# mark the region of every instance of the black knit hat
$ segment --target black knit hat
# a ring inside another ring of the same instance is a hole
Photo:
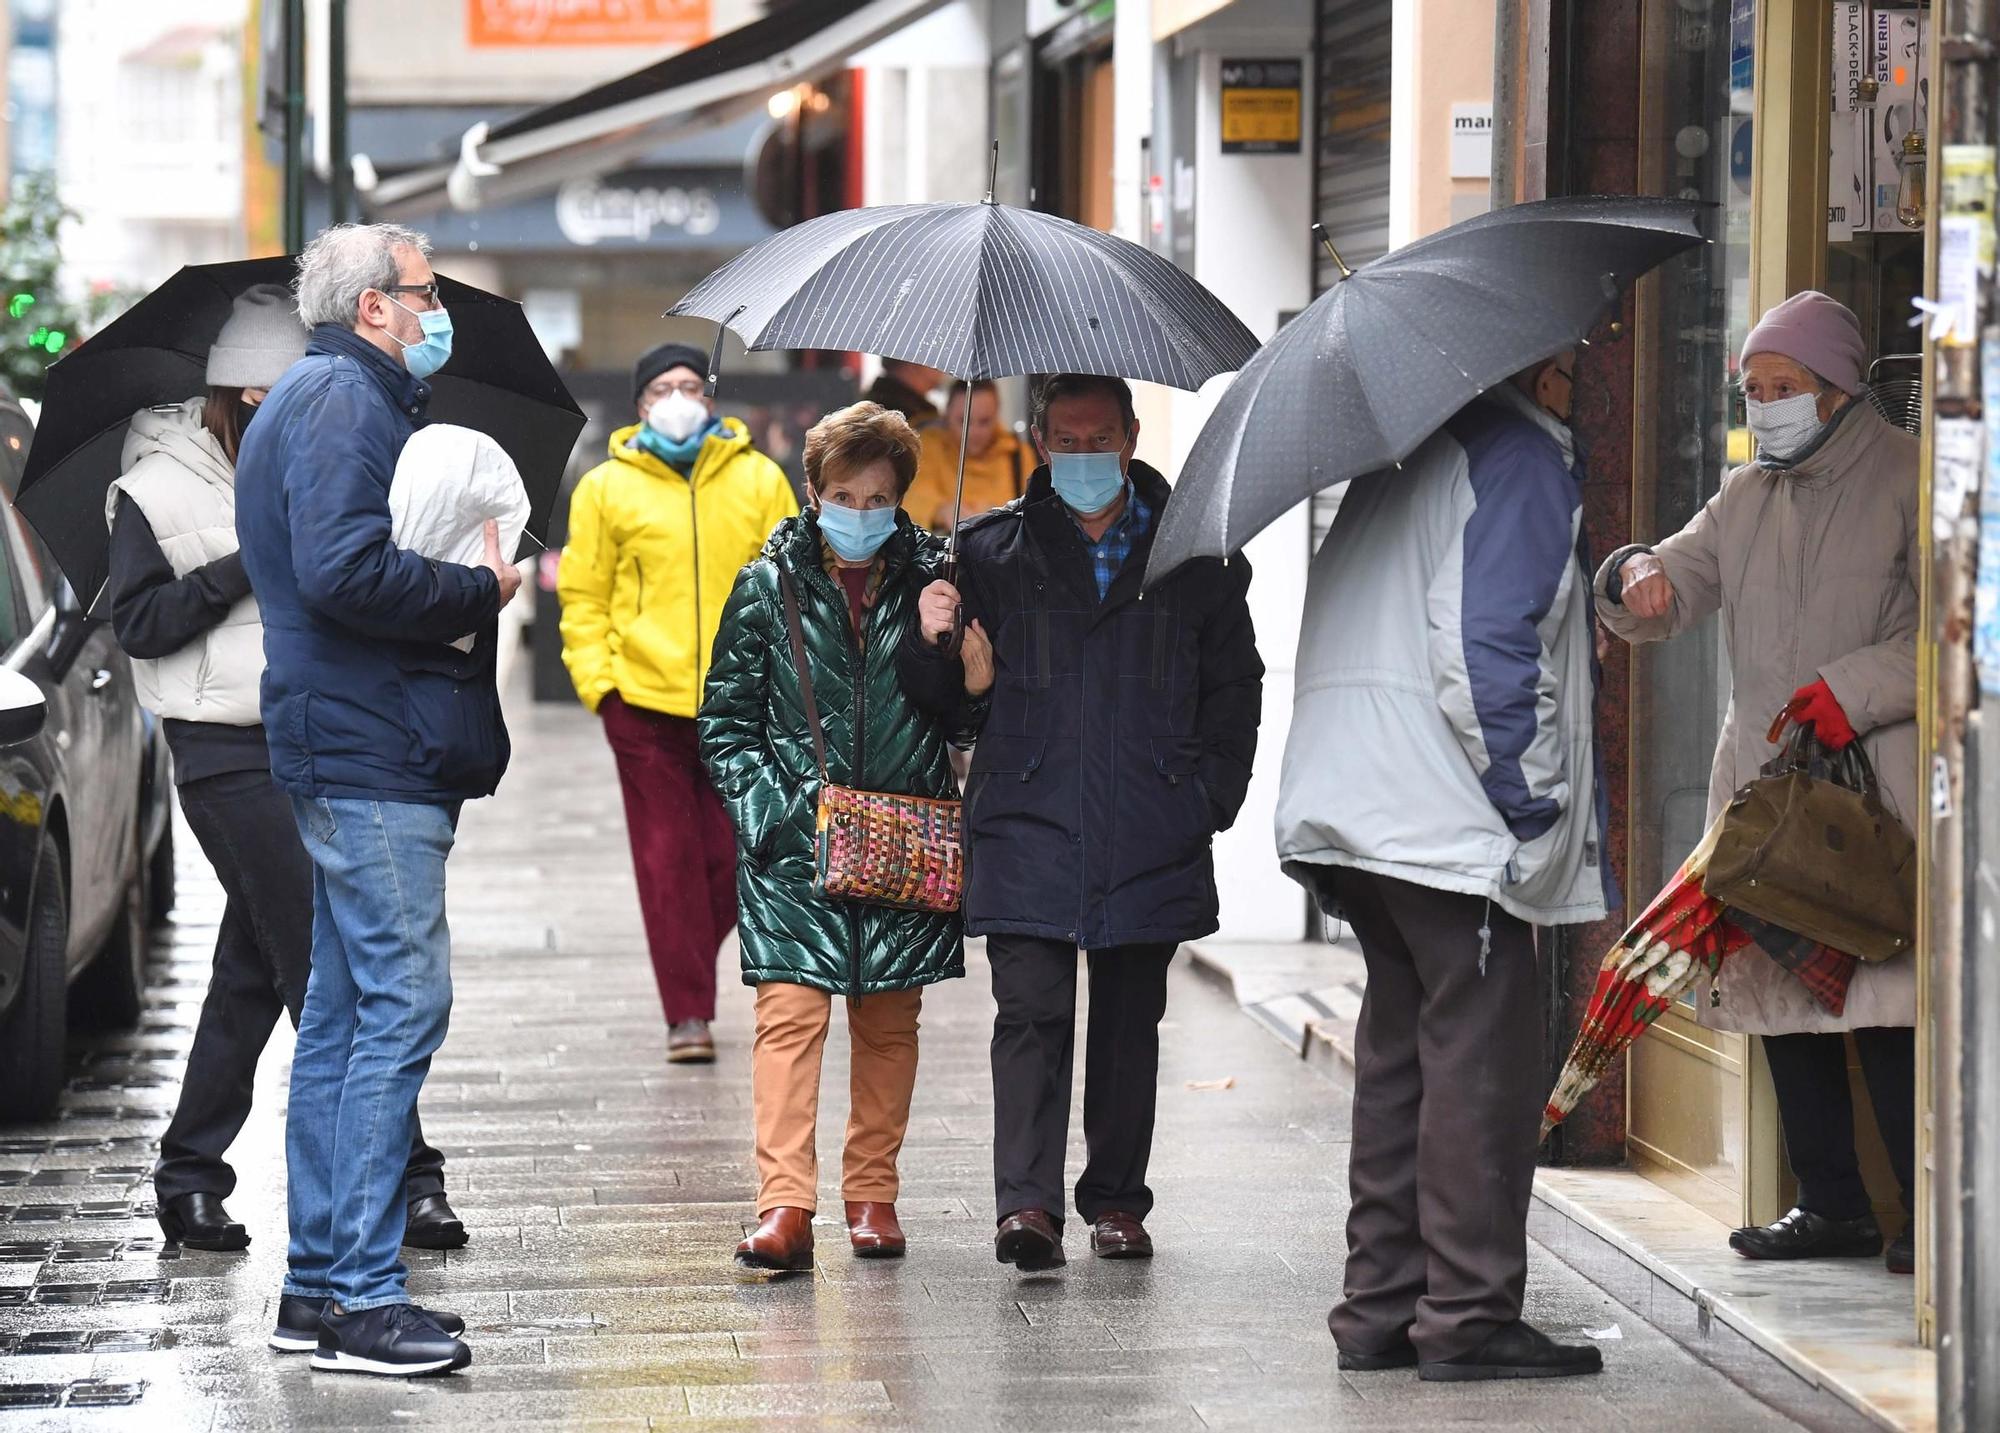
[[[636,362],[633,380],[633,402],[637,402],[651,382],[666,371],[678,367],[685,367],[706,379],[708,375],[708,355],[699,348],[685,343],[669,342],[647,352]]]

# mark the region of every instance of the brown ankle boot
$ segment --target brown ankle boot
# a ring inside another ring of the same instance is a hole
[[[845,1210],[852,1246],[857,1258],[902,1258],[906,1250],[906,1240],[899,1223],[893,1202],[846,1201]]]
[[[735,1263],[745,1269],[784,1273],[810,1271],[813,1267],[812,1211],[794,1207],[779,1207],[763,1212],[759,1228],[735,1248]]]

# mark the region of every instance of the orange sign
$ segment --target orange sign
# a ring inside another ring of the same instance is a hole
[[[473,47],[510,47],[551,45],[632,46],[689,46],[705,42],[711,35],[710,0],[466,0],[468,40]]]

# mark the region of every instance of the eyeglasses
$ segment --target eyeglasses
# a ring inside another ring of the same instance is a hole
[[[389,285],[381,291],[387,294],[407,293],[423,295],[427,306],[436,306],[440,301],[439,285],[434,282],[422,285],[406,284]]]
[[[663,398],[672,393],[678,393],[685,396],[699,398],[703,396],[706,386],[704,380],[691,379],[677,382],[664,380],[656,380],[645,388],[644,395],[655,399]]]

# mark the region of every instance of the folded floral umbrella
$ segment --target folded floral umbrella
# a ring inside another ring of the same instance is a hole
[[[1841,1011],[1856,958],[1744,917],[1703,892],[1703,880],[1723,823],[1717,818],[1671,880],[1603,958],[1596,986],[1572,1050],[1545,1107],[1541,1136],[1545,1140],[1621,1055],[1702,975],[1716,976],[1726,960],[1756,940],[1765,953],[1802,981],[1817,1000],[1836,1015]]]

